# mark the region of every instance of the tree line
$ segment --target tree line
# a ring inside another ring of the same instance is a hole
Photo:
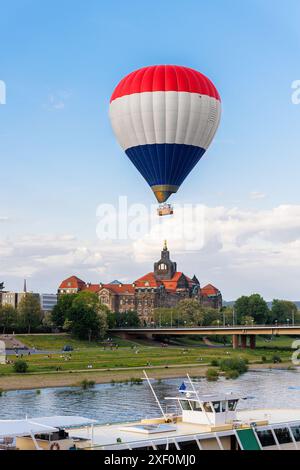
[[[147,325],[141,321],[136,311],[131,311],[124,313],[112,312],[104,305],[100,303],[98,296],[94,293],[84,291],[76,294],[66,294],[59,296],[57,304],[51,313],[43,314],[38,298],[30,293],[25,294],[16,309],[9,305],[0,305],[0,331],[4,334],[14,332],[22,333],[41,332],[50,332],[56,330],[69,332],[78,338],[91,340],[103,337],[109,328],[120,328],[146,326],[174,326],[211,326],[234,325],[275,324],[287,324],[300,323],[300,314],[296,305],[289,301],[274,299],[270,308],[265,300],[258,294],[243,296],[236,300],[233,306],[224,307],[220,310],[204,306],[192,299],[181,300],[174,308],[156,308],[153,313],[151,323]]]
[[[158,308],[154,310],[153,324],[157,326],[202,326],[243,325],[266,324],[289,324],[300,323],[300,313],[296,304],[290,301],[273,299],[271,309],[261,295],[257,294],[239,297],[232,306],[225,306],[219,310],[204,306],[195,300],[191,299],[187,299],[181,300],[174,308]]]

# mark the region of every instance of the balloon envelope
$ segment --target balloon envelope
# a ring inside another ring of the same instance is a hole
[[[159,202],[165,202],[171,194],[176,192],[182,183],[201,158],[211,143],[219,125],[221,112],[221,104],[218,92],[212,82],[202,74],[190,68],[171,65],[157,65],[143,68],[131,73],[120,82],[112,94],[110,105],[110,116],[113,129],[117,139],[129,158],[150,186]]]

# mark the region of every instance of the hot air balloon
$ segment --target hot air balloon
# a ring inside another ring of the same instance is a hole
[[[131,73],[121,80],[113,92],[110,103],[110,117],[113,129],[118,141],[131,161],[150,186],[160,204],[158,213],[162,215],[172,213],[172,209],[169,204],[165,204],[171,194],[176,193],[183,182],[207,150],[213,139],[219,125],[221,113],[221,103],[219,93],[211,81],[205,76],[197,71],[187,67],[172,65],[156,65],[142,68]]]

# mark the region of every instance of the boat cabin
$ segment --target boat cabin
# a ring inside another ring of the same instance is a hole
[[[207,395],[199,396],[197,392],[187,391],[184,396],[172,397],[167,397],[166,400],[175,400],[181,411],[182,417],[182,422],[205,425],[212,426],[219,426],[234,423],[237,419],[236,411],[239,399],[239,397],[231,394],[215,395]]]

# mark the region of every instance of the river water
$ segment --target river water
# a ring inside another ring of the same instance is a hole
[[[159,415],[159,410],[147,383],[140,385],[125,384],[117,385],[106,384],[96,385],[93,389],[85,390],[77,388],[54,388],[42,389],[39,394],[35,390],[15,391],[7,392],[0,397],[0,419],[20,419],[26,416],[31,417],[59,415],[79,415],[90,418],[96,419],[101,423],[124,422]],[[203,379],[199,384],[200,393],[235,392],[250,398],[240,402],[239,408],[300,408],[300,370],[295,371],[279,370],[260,370],[249,372],[234,381],[221,378],[218,382],[210,383]],[[165,379],[161,381],[153,381],[153,386],[160,400],[165,404],[164,397],[176,395],[179,387],[184,379]]]

